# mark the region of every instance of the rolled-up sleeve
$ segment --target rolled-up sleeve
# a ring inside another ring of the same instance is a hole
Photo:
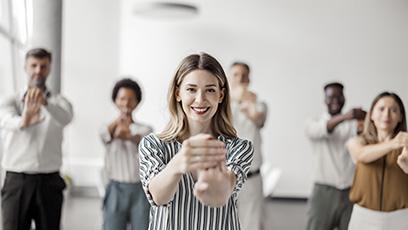
[[[327,128],[327,124],[328,120],[327,119],[323,119],[317,120],[309,119],[306,123],[305,132],[308,137],[309,138],[313,140],[326,138],[330,135],[328,132]]]
[[[254,149],[252,144],[250,141],[246,140],[239,139],[237,138],[230,143],[227,147],[228,152],[226,165],[228,169],[234,173],[236,177],[236,181],[234,189],[232,195],[236,200],[241,189],[247,178],[247,174],[249,171],[252,162]]]
[[[66,99],[60,95],[58,95],[50,98],[47,100],[47,104],[46,108],[49,113],[54,120],[59,124],[62,126],[65,126],[71,122],[73,118],[73,109],[71,103]]]
[[[260,123],[260,127],[263,127],[265,124],[268,112],[268,108],[266,103],[262,102],[258,102],[256,105],[256,110],[261,113],[262,113],[262,118],[260,119],[262,119]]]
[[[16,131],[20,130],[22,119],[21,115],[18,113],[17,106],[15,102],[15,97],[7,97],[0,101],[0,128],[6,130]]]
[[[156,207],[158,206],[154,201],[152,196],[149,190],[149,185],[151,180],[164,169],[166,165],[164,162],[164,157],[162,152],[160,149],[158,141],[154,134],[151,134],[144,137],[139,144],[139,150],[140,172],[140,177],[143,188],[146,194],[148,200],[151,205]],[[166,206],[165,204],[160,206]]]
[[[141,125],[137,126],[131,126],[130,128],[131,134],[132,136],[141,135],[139,136],[143,137],[153,132],[153,128],[151,126],[145,125]]]
[[[342,123],[339,127],[335,129],[335,134],[339,136],[338,137],[346,141],[350,138],[356,136],[357,134],[357,129],[358,123],[357,125],[357,120],[349,120],[351,121],[346,121]]]
[[[103,125],[99,130],[99,135],[103,143],[103,144],[107,145],[108,144],[112,141],[112,138],[108,128],[108,125]]]

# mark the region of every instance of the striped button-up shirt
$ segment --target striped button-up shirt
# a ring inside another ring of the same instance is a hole
[[[180,142],[176,141],[165,142],[161,140],[153,133],[143,138],[139,146],[140,158],[140,171],[141,181],[149,201],[152,206],[150,216],[149,230],[239,230],[240,226],[237,211],[237,196],[244,183],[252,161],[253,155],[253,148],[251,142],[237,138],[229,138],[222,136],[217,137],[226,144],[227,152],[226,167],[235,174],[237,179],[234,190],[228,201],[224,206],[216,208],[207,206],[201,203],[193,194],[194,182],[192,175],[189,173],[184,174],[179,182],[179,187],[173,198],[168,204],[159,206],[154,202],[148,189],[151,179],[163,170],[171,159],[178,153],[182,146]]]

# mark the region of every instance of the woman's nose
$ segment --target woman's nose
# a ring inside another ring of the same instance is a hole
[[[385,109],[384,112],[384,116],[389,117],[390,117],[391,113],[391,110],[389,109]]]
[[[205,99],[205,94],[201,91],[199,91],[197,92],[196,101],[204,101]]]

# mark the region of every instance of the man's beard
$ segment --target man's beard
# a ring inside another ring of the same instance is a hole
[[[31,80],[30,85],[32,87],[36,87],[41,89],[45,88],[46,80],[47,79],[39,79],[37,80]]]

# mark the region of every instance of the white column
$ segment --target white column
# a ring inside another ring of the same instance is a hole
[[[44,48],[48,50],[52,53],[52,63],[50,76],[48,76],[47,85],[54,93],[59,93],[61,88],[61,57],[62,35],[62,0],[26,0],[28,16],[27,18],[29,23],[28,28],[28,34],[27,49],[38,47]],[[30,4],[32,6],[32,10],[30,13]],[[31,19],[31,25],[29,24]]]

